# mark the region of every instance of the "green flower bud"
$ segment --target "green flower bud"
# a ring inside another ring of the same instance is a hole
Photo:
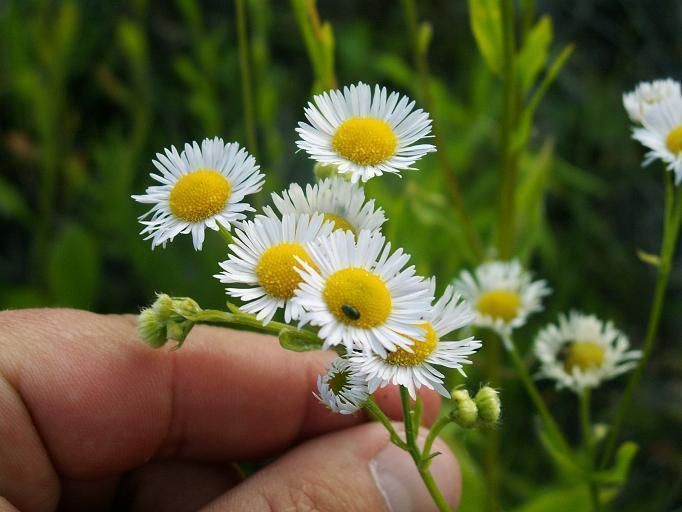
[[[188,318],[193,316],[202,311],[197,302],[191,298],[187,297],[183,297],[181,298],[174,298],[172,301],[172,308],[175,313],[185,318]]]
[[[164,345],[167,341],[166,332],[166,322],[160,320],[159,316],[153,308],[143,309],[138,318],[138,332],[143,341],[154,348],[158,348]]]
[[[474,426],[478,419],[478,411],[477,406],[473,399],[470,396],[467,390],[463,389],[456,389],[451,394],[451,398],[453,403],[453,407],[449,414],[449,418],[454,422],[464,428],[470,428]]]
[[[138,319],[138,332],[143,341],[155,349],[164,345],[170,339],[178,341],[179,349],[195,323],[188,319],[202,311],[199,305],[192,299],[188,297],[178,298],[173,298],[165,294],[158,294],[156,300],[152,305],[141,312]]]
[[[479,390],[475,397],[475,402],[478,409],[479,418],[482,423],[490,425],[495,424],[499,421],[501,410],[501,405],[498,392],[491,387],[485,386]]]
[[[193,327],[195,322],[175,317],[169,320],[166,327],[166,333],[168,339],[177,341],[178,343],[175,349],[180,348],[184,342],[185,339]]]

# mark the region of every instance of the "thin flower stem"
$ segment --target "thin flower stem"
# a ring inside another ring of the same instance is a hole
[[[432,445],[442,429],[451,423],[451,422],[447,415],[446,415],[439,418],[432,426],[427,436],[424,444],[423,451],[424,459],[426,459],[426,464],[429,464],[432,459],[431,454]]]
[[[403,441],[394,428],[390,419],[385,415],[372,396],[370,396],[364,406],[371,417],[383,424],[388,431],[392,442],[401,448],[409,451],[407,444]]]
[[[590,388],[585,388],[579,396],[580,406],[580,419],[583,441],[585,447],[588,460],[588,479],[587,483],[592,503],[593,512],[601,512],[601,504],[599,494],[599,488],[596,482],[592,481],[591,476],[595,463],[595,456],[591,422],[590,415],[590,403],[591,397]]]
[[[244,0],[235,0],[235,6],[237,23],[238,41],[239,60],[241,79],[243,107],[244,113],[244,123],[246,131],[246,136],[249,147],[249,151],[258,159],[258,150],[255,120],[255,110],[254,105],[250,62],[249,47],[246,22],[246,15],[244,5]]]
[[[407,388],[400,386],[400,392],[404,423],[407,448],[415,463],[422,479],[440,512],[452,512],[452,510],[439,489],[433,477],[428,468],[428,465],[421,453],[417,444],[416,430],[414,428],[414,423],[410,403],[410,397]]]
[[[601,467],[605,467],[609,462],[616,446],[623,423],[626,417],[633,394],[640,380],[645,367],[649,359],[656,341],[668,282],[682,219],[682,185],[675,193],[671,173],[666,171],[665,215],[658,274],[645,337],[642,350],[643,354],[635,370],[631,375],[618,405],[608,440],[601,459]]]
[[[426,52],[428,47],[421,47],[418,30],[417,13],[414,0],[402,0],[404,15],[408,28],[413,49],[415,67],[419,76],[422,100],[426,109],[431,114],[434,139],[441,170],[455,209],[461,223],[463,232],[471,251],[477,260],[482,260],[484,255],[481,241],[466,210],[458,179],[447,155],[447,149],[443,143],[443,139],[432,96],[430,84],[431,80]]]
[[[530,376],[521,357],[516,348],[510,336],[503,336],[503,343],[518,374],[528,394],[539,413],[549,434],[565,453],[570,454],[571,450],[569,445],[543,400],[538,390]]]

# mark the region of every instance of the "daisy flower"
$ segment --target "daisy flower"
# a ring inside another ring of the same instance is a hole
[[[332,363],[325,376],[318,376],[317,383],[318,393],[314,395],[319,401],[334,412],[346,415],[355,413],[368,400],[368,389],[366,380],[358,374],[356,369],[347,358],[337,357]]]
[[[281,195],[272,194],[273,203],[281,215],[293,213],[300,214],[307,214],[322,213],[326,221],[333,222],[335,229],[349,230],[356,234],[364,229],[371,231],[378,230],[385,221],[383,209],[374,207],[374,199],[365,202],[365,194],[363,188],[356,184],[350,183],[342,178],[328,178],[314,185],[307,184],[305,191],[297,184],[291,184],[288,190],[283,191]],[[266,213],[271,216],[277,216],[270,207],[265,207]]]
[[[642,123],[644,115],[649,108],[667,99],[674,97],[681,98],[682,94],[679,82],[671,79],[665,79],[639,83],[633,91],[623,94],[623,104],[631,120],[637,123]]]
[[[555,379],[557,388],[568,388],[578,393],[587,388],[597,387],[601,382],[615,377],[635,367],[641,355],[640,350],[629,350],[629,342],[626,336],[609,322],[605,323],[592,315],[587,315],[577,312],[571,312],[569,316],[560,315],[558,325],[548,325],[538,335],[534,343],[534,351],[542,366],[537,377]]]
[[[324,340],[324,348],[343,343],[348,352],[357,349],[372,350],[385,357],[387,351],[395,351],[399,346],[409,351],[415,339],[424,340],[425,330],[417,326],[430,306],[431,296],[428,282],[416,275],[414,266],[405,267],[410,257],[399,248],[391,254],[391,246],[379,232],[361,231],[357,237],[350,231],[336,230],[328,237],[321,238],[314,244],[308,246],[309,262],[302,259],[299,271],[303,281],[295,293],[294,302],[304,309],[300,317],[301,325],[308,323],[321,327],[317,335]]]
[[[657,159],[664,162],[668,170],[674,172],[676,185],[682,183],[682,97],[672,97],[649,108],[644,115],[641,128],[636,128],[633,132],[633,137],[650,150],[647,154],[643,165],[647,165]]]
[[[510,334],[511,330],[524,325],[528,316],[533,313],[542,310],[541,298],[551,293],[544,280],[533,281],[531,274],[523,269],[517,260],[508,262],[496,261],[481,264],[473,273],[463,271],[453,285],[458,289],[475,310],[477,315],[473,325],[490,328],[502,335]]]
[[[301,138],[297,142],[298,148],[306,151],[311,158],[323,164],[334,164],[340,173],[350,173],[352,182],[367,181],[373,177],[387,173],[400,174],[400,170],[411,170],[413,164],[427,153],[436,150],[432,144],[415,144],[420,139],[431,136],[431,120],[428,114],[421,109],[414,110],[415,102],[396,92],[388,93],[386,89],[375,86],[373,95],[370,86],[361,82],[341,90],[333,90],[314,97],[314,105],[310,102],[304,112],[308,122],[300,122],[296,130]]]
[[[253,210],[248,203],[242,202],[246,196],[258,192],[262,187],[264,175],[259,172],[259,167],[253,157],[236,143],[224,143],[221,138],[203,139],[201,147],[195,142],[187,144],[180,155],[174,146],[165,150],[165,154],[158,153],[153,163],[160,173],[149,175],[162,185],[149,186],[144,195],[132,195],[133,199],[141,203],[153,204],[152,209],[138,219],[146,226],[140,233],[152,240],[152,249],[173,240],[176,235],[191,233],[195,250],[201,250],[204,239],[206,227],[217,231],[220,225],[229,230],[232,223],[246,218],[243,212]]]
[[[476,352],[481,346],[481,342],[471,337],[461,341],[448,341],[441,339],[453,331],[471,324],[476,317],[466,302],[462,301],[460,294],[455,292],[452,286],[448,286],[444,294],[434,305],[419,325],[426,329],[426,335],[424,341],[415,340],[409,351],[399,348],[383,357],[377,354],[367,352],[354,354],[350,359],[358,366],[358,372],[367,378],[370,393],[389,384],[401,385],[407,388],[412,398],[416,398],[416,392],[422,385],[435,390],[446,398],[450,398],[450,392],[443,386],[444,376],[435,366],[440,366],[457,369],[464,376],[462,365],[471,363],[467,356]],[[431,295],[435,290],[435,278],[430,281]]]
[[[300,307],[291,300],[302,278],[295,269],[299,261],[312,262],[305,247],[307,243],[319,237],[328,235],[332,229],[332,225],[324,221],[323,215],[317,214],[312,216],[288,214],[281,219],[259,215],[252,221],[243,222],[235,231],[234,243],[228,245],[231,253],[228,260],[219,263],[223,271],[214,276],[223,283],[236,283],[248,286],[244,288],[227,288],[227,293],[246,302],[240,309],[245,312],[254,314],[265,325],[271,321],[278,308],[283,308],[286,323],[298,318]]]

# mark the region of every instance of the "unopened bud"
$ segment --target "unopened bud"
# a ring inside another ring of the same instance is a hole
[[[200,306],[192,299],[188,297],[178,298],[173,298],[165,294],[159,294],[156,300],[152,305],[141,312],[138,319],[138,332],[143,341],[155,349],[164,345],[168,339],[178,341],[178,348],[182,344],[194,325],[193,321],[189,319],[201,311]]]
[[[476,423],[478,419],[478,411],[477,406],[473,399],[470,396],[467,390],[463,389],[456,389],[451,394],[451,398],[453,403],[453,407],[449,414],[450,419],[462,427],[467,428],[473,427]]]
[[[167,341],[166,332],[166,322],[160,320],[158,315],[153,308],[147,308],[142,311],[138,318],[138,332],[143,341],[154,348],[158,348],[164,345]]]
[[[174,298],[172,301],[172,308],[175,313],[185,318],[190,318],[195,315],[201,311],[200,307],[196,301],[189,297],[183,297],[179,298]]]
[[[478,409],[479,418],[482,423],[490,425],[495,424],[499,421],[501,410],[501,404],[498,392],[491,387],[485,386],[479,390],[475,397],[475,402]]]

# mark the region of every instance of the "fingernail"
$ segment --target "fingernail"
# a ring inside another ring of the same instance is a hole
[[[439,511],[433,499],[429,493],[410,455],[405,451],[390,443],[370,462],[370,469],[376,484],[385,499],[389,512],[422,512]],[[459,497],[459,468],[450,450],[438,440],[434,445],[434,451],[442,452],[431,461],[430,470],[439,488],[446,500],[453,507],[457,505]]]

